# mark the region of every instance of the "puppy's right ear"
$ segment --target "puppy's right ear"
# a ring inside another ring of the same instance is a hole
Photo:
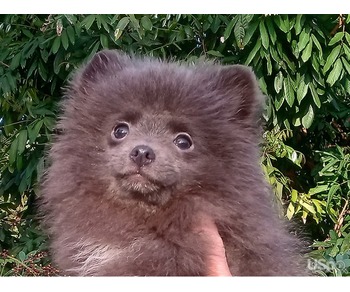
[[[124,68],[130,63],[130,58],[123,53],[115,50],[104,50],[95,54],[93,57],[83,70],[81,74],[81,81],[86,85],[101,80],[106,76],[112,76],[116,74]]]

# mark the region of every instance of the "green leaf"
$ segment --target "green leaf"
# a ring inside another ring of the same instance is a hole
[[[328,46],[332,46],[334,44],[339,42],[344,36],[344,32],[339,32],[337,33],[336,33],[332,39],[330,41],[328,45]]]
[[[61,41],[60,37],[56,37],[51,48],[53,54],[56,54],[58,52],[61,42]]]
[[[245,62],[244,63],[245,65],[249,65],[252,61],[261,47],[261,39],[259,38],[256,43],[256,44],[253,49],[252,49]]]
[[[206,52],[207,54],[212,55],[218,57],[224,57],[224,55],[218,51],[210,50]]]
[[[148,16],[143,16],[141,19],[141,24],[145,30],[151,31],[150,30],[152,29],[153,25],[151,20],[150,20]]]
[[[309,85],[310,91],[313,98],[314,103],[315,103],[318,108],[321,108],[321,102],[319,98],[318,94],[315,87],[313,83],[311,82]]]
[[[266,18],[266,24],[269,36],[273,44],[275,44],[275,43],[277,39],[277,35],[272,21],[268,18],[267,20]]]
[[[323,73],[325,74],[330,68],[333,63],[334,65],[334,63],[338,56],[340,52],[341,48],[339,45],[334,48],[333,49],[327,58],[326,63],[323,69]]]
[[[121,36],[125,28],[126,28],[130,21],[129,17],[123,17],[118,23],[116,27],[116,29],[114,33],[114,37],[115,41],[119,39]]]
[[[291,220],[291,219],[293,216],[295,212],[295,209],[293,203],[291,202],[288,206],[286,215],[289,220]]]
[[[39,120],[33,125],[29,127],[28,128],[28,134],[29,142],[32,143],[35,141],[39,134],[41,128],[43,124],[43,120]]]
[[[305,83],[304,78],[303,76],[302,78],[298,84],[299,85],[297,89],[297,98],[299,105],[303,99],[306,95],[308,90],[308,84]]]
[[[12,59],[10,65],[10,69],[13,70],[17,68],[19,66],[22,55],[21,51],[20,53],[17,53]]]
[[[228,25],[227,26],[225,30],[223,35],[224,37],[224,41],[226,41],[230,36],[232,32],[232,30],[237,20],[236,18],[232,18]]]
[[[341,57],[342,62],[344,67],[349,75],[350,75],[350,65],[347,60],[343,57]]]
[[[339,184],[333,184],[330,188],[328,193],[327,196],[327,208],[329,208],[334,195],[339,189],[340,191],[340,187]]]
[[[335,82],[339,80],[340,74],[342,73],[343,67],[340,57],[335,63],[333,68],[331,72],[330,72],[326,81],[328,83],[332,86]]]
[[[100,36],[100,42],[103,48],[108,48],[108,39],[106,35],[102,34]]]
[[[61,41],[62,45],[66,51],[68,49],[69,43],[67,32],[66,30],[63,30],[61,36]]]
[[[251,22],[245,30],[245,34],[243,38],[243,47],[247,45],[250,41],[252,37],[257,30],[257,28],[259,24],[256,20],[255,22]]]
[[[284,100],[285,100],[283,95],[281,94],[277,94],[277,95],[274,100],[274,104],[277,111],[279,110],[284,102]]]
[[[303,22],[302,19],[303,15],[300,14],[296,16],[295,23],[294,27],[296,35],[299,35],[302,29],[303,25],[304,20]]]
[[[18,135],[18,140],[17,153],[20,155],[24,152],[26,144],[27,144],[27,130],[21,130]]]
[[[67,27],[67,32],[68,38],[72,45],[76,44],[75,43],[75,35],[74,28],[70,26]]]
[[[116,27],[116,28],[121,30],[123,31],[129,23],[130,21],[129,17],[123,17],[118,23]]]
[[[140,28],[139,21],[135,16],[134,14],[130,14],[129,17],[130,20],[132,25],[135,29],[136,30],[138,30]]]
[[[350,34],[347,32],[345,32],[345,36],[347,44],[349,45],[350,43]]]
[[[82,26],[85,26],[86,30],[89,30],[92,25],[94,22],[96,18],[96,16],[94,15],[88,15],[86,18],[85,17],[81,23]]]
[[[285,33],[286,33],[290,30],[289,29],[286,24],[283,20],[280,15],[276,15],[278,16],[274,17],[274,21],[276,22],[278,28]]]
[[[314,119],[314,110],[312,106],[313,105],[309,105],[309,107],[307,113],[303,116],[302,120],[302,124],[304,128],[308,129],[312,124]]]
[[[350,61],[350,48],[345,44],[343,44],[343,45],[344,52],[346,56]]]
[[[283,86],[283,75],[281,71],[279,71],[277,75],[275,77],[274,82],[274,86],[276,93],[279,93]]]
[[[310,204],[304,201],[300,201],[299,204],[305,209],[312,214],[316,214],[316,211],[314,207]]]
[[[290,107],[292,107],[293,103],[294,103],[295,97],[294,90],[292,86],[292,82],[289,76],[286,79],[285,77],[283,83],[284,93],[284,97]]]
[[[19,260],[22,262],[24,262],[26,258],[26,256],[24,252],[22,251],[20,251],[18,255]]]
[[[16,161],[17,155],[18,141],[17,137],[12,141],[9,151],[9,165],[11,165]]]
[[[318,50],[319,54],[319,58],[322,59],[323,53],[322,47],[318,40],[314,34],[311,34],[311,39],[312,37],[313,42],[316,46],[316,47]]]
[[[268,33],[265,26],[264,22],[262,22],[264,21],[260,22],[259,26],[261,41],[262,39],[262,44],[265,49],[267,49],[269,45],[269,38]]]
[[[38,69],[39,74],[44,81],[48,80],[47,79],[47,72],[45,67],[42,61],[40,59],[38,66],[39,64]]]
[[[299,37],[298,48],[300,52],[304,49],[309,42],[310,40],[310,35],[304,30],[306,29],[303,29]]]
[[[308,61],[311,56],[312,50],[312,45],[313,43],[311,38],[308,44],[303,52],[302,56],[301,57],[304,63]]]

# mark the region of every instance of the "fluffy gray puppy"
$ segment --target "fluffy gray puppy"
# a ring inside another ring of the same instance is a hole
[[[193,66],[142,58],[130,57],[120,52],[107,50],[96,54],[89,63],[76,73],[70,82],[59,123],[63,133],[56,136],[49,155],[51,163],[42,185],[42,200],[41,209],[50,239],[54,261],[65,275],[121,275],[158,276],[206,275],[205,257],[209,249],[206,237],[192,231],[200,212],[214,219],[224,243],[229,267],[233,275],[306,275],[306,265],[301,258],[299,240],[290,233],[272,206],[272,196],[259,166],[260,116],[263,98],[258,88],[255,76],[249,68],[242,66],[222,66],[209,63]]]

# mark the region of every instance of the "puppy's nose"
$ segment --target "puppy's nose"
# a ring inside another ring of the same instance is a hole
[[[155,160],[155,154],[153,150],[153,149],[148,146],[144,145],[138,145],[131,151],[129,156],[133,162],[134,161],[139,167],[141,167],[149,164]]]

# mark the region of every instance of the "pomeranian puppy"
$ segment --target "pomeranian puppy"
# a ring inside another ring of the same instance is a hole
[[[50,239],[53,260],[65,275],[176,276],[188,276],[206,275],[207,267],[204,258],[208,251],[206,238],[193,231],[199,213],[204,213],[214,220],[225,246],[227,261],[232,275],[306,275],[306,265],[301,258],[299,240],[291,234],[272,206],[272,195],[259,166],[260,116],[263,100],[254,75],[249,68],[237,65],[227,66],[206,63],[194,66],[145,58],[131,57],[117,51],[105,50],[96,54],[89,63],[76,73],[69,84],[58,127],[64,131],[56,137],[50,151],[50,163],[42,185],[42,201],[41,208]]]

